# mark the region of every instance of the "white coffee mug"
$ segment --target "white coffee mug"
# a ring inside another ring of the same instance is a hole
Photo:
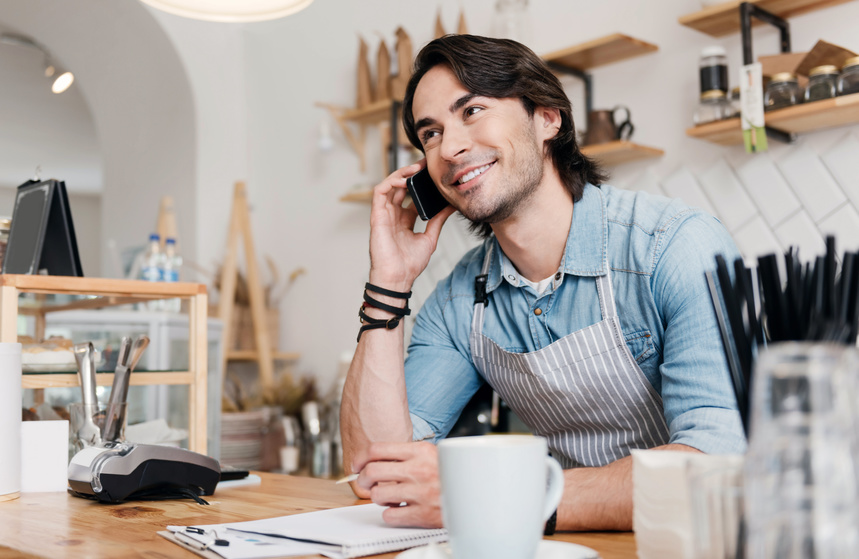
[[[549,456],[545,438],[523,435],[491,435],[487,436],[451,438],[439,442],[438,447],[443,522],[449,533],[450,545],[454,559],[532,559],[535,555],[546,521],[558,507],[563,491],[563,472],[557,461]]]

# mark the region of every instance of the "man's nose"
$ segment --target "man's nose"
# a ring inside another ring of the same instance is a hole
[[[454,160],[459,156],[467,152],[471,145],[471,141],[470,136],[464,127],[455,126],[449,127],[443,132],[440,154],[445,160]]]

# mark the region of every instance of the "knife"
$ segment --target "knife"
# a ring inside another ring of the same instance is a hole
[[[118,364],[111,396],[111,405],[108,410],[108,418],[111,429],[105,433],[114,438],[108,440],[118,440],[122,433],[122,429],[125,423],[125,417],[127,409],[126,404],[131,374],[138,363],[150,341],[147,336],[143,335],[137,338],[131,346],[125,352],[121,352],[120,357],[126,355],[121,370]]]
[[[104,435],[104,439],[108,441],[115,441],[119,439],[121,435],[121,423],[117,421],[119,410],[118,404],[124,400],[124,392],[127,392],[128,378],[129,370],[127,365],[131,344],[131,339],[126,336],[121,337],[120,347],[117,356],[117,363],[115,369],[112,387],[107,407],[107,416],[105,420]]]
[[[77,364],[82,393],[84,423],[78,428],[77,437],[88,444],[94,445],[101,442],[101,432],[93,419],[93,414],[98,412],[98,402],[96,392],[96,385],[94,361],[94,348],[90,341],[74,345],[74,353]]]

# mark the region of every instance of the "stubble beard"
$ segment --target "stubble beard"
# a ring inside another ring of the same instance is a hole
[[[538,189],[544,176],[543,154],[536,141],[536,137],[532,128],[526,127],[527,131],[517,144],[525,148],[523,157],[515,158],[507,177],[492,177],[499,185],[497,196],[493,200],[481,196],[484,184],[467,192],[465,197],[470,199],[459,210],[465,218],[469,220],[475,228],[502,222],[510,217],[531,198]]]

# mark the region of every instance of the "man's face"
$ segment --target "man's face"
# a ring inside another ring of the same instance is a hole
[[[478,96],[466,90],[447,66],[439,65],[428,71],[419,82],[414,95],[413,110],[417,135],[423,145],[430,174],[447,200],[471,221],[481,223],[498,223],[506,219],[538,189],[543,177],[545,161],[542,144],[548,134],[526,110],[519,99],[502,99]]]

